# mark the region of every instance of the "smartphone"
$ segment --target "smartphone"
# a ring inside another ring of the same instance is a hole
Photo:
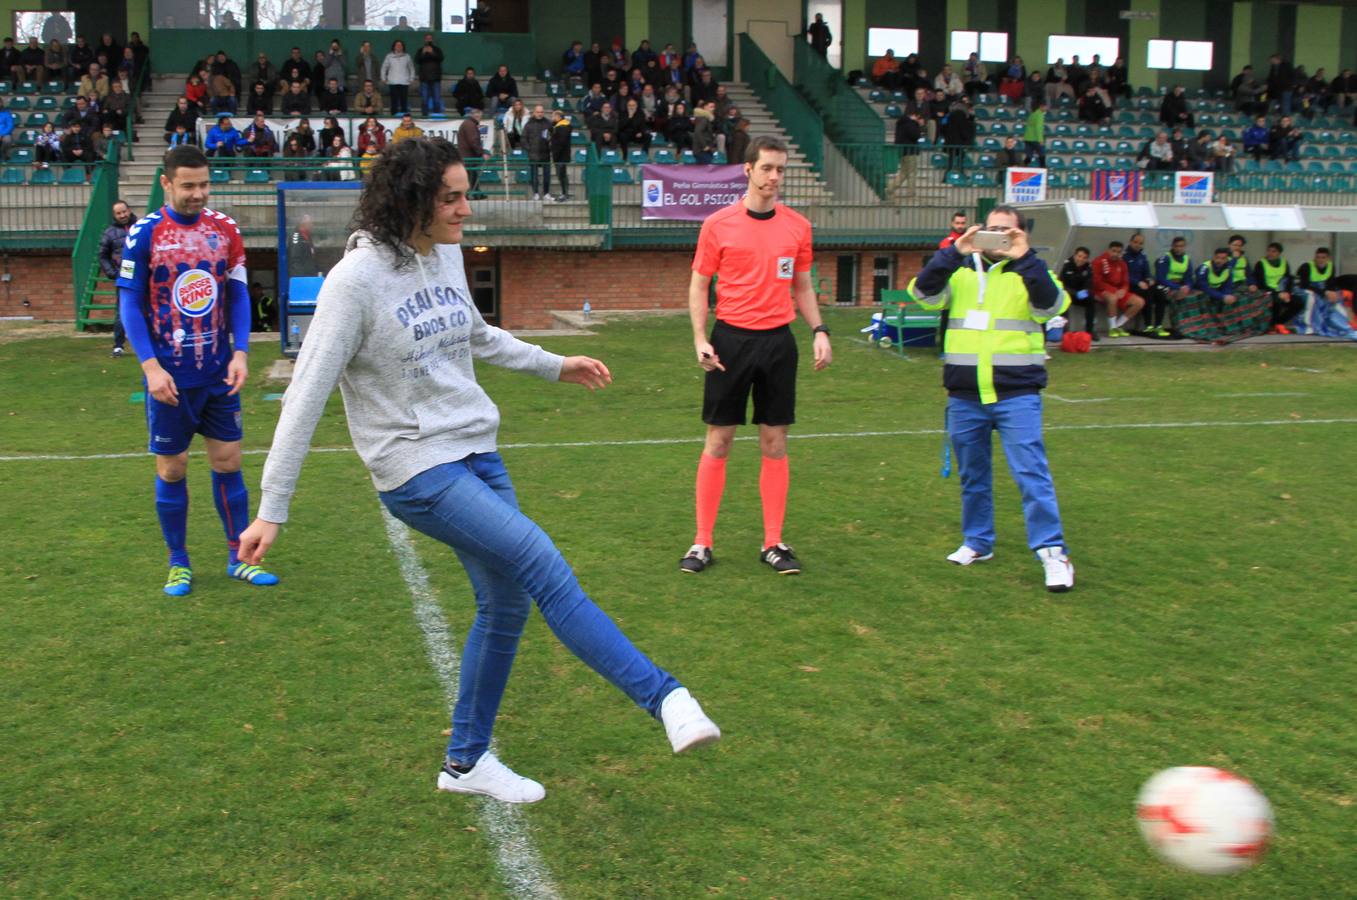
[[[980,230],[972,237],[971,242],[974,248],[981,251],[1008,251],[1011,247],[1011,240],[1006,230]]]

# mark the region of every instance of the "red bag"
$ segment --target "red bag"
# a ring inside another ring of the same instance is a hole
[[[1088,332],[1073,332],[1067,331],[1062,337],[1060,345],[1062,351],[1072,353],[1086,353],[1091,351],[1092,337]]]

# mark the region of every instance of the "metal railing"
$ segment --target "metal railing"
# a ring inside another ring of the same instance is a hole
[[[0,249],[57,249],[68,248],[81,227],[89,202],[91,185],[84,180],[86,165],[53,163],[47,171],[52,175],[53,183],[21,183],[0,185]],[[80,176],[79,182],[61,183],[62,174],[78,171]],[[7,166],[9,170],[24,171],[18,166]]]
[[[823,151],[824,127],[820,117],[752,38],[745,32],[739,35],[740,57],[739,80],[748,84],[760,101],[766,106],[796,143],[814,169],[820,172],[824,161]]]
[[[77,329],[84,330],[89,321],[94,288],[99,276],[99,251],[102,234],[112,220],[112,206],[118,197],[119,145],[123,142],[115,136],[104,161],[96,167],[83,220],[72,250],[72,267]]]

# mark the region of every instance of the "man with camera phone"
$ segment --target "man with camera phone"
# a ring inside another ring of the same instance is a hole
[[[945,425],[957,458],[962,488],[962,545],[946,558],[956,565],[967,566],[993,558],[995,540],[992,477],[992,432],[998,430],[1011,473],[1020,490],[1029,545],[1043,565],[1046,589],[1059,593],[1073,588],[1074,569],[1069,559],[1043,439],[1041,390],[1047,385],[1042,326],[1068,309],[1070,299],[1046,264],[1031,250],[1020,213],[1010,205],[995,206],[983,226],[972,226],[949,247],[940,249],[908,288],[923,308],[949,311],[944,358],[944,383],[949,395]]]

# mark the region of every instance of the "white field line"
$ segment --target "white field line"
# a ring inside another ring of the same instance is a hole
[[[1044,428],[1045,432],[1154,429],[1177,429],[1327,425],[1357,424],[1357,418],[1326,418],[1322,419],[1304,419],[1209,421],[1194,421],[1049,425]],[[704,440],[700,435],[691,437],[621,440],[608,440],[565,442],[528,442],[499,444],[499,449],[556,449],[701,444]],[[944,429],[933,428],[846,432],[788,434],[791,440],[842,439],[940,435]],[[36,454],[0,455],[0,463],[17,462],[78,461],[145,459],[149,453],[124,453],[75,455],[42,455]],[[353,453],[351,447],[312,448],[309,453]],[[242,451],[243,455],[266,455],[269,449],[257,448]],[[737,441],[757,441],[757,434],[737,437]],[[203,455],[201,450],[190,455]]]
[[[430,586],[427,572],[420,561],[406,526],[395,518],[382,506],[387,535],[414,603],[414,616],[425,641],[428,658],[443,688],[450,715],[456,701],[460,661],[454,647],[452,634]],[[539,898],[543,900],[560,900],[561,895],[531,838],[527,821],[518,807],[481,797],[479,801],[479,819],[496,854],[497,867],[511,896],[515,898]]]

